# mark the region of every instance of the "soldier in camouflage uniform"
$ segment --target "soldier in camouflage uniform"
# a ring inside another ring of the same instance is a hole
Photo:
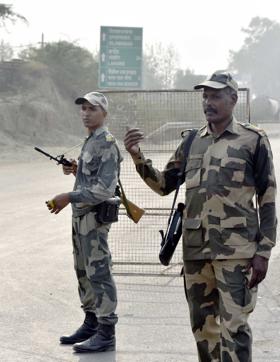
[[[72,221],[74,258],[75,269],[78,281],[80,298],[85,315],[85,320],[81,327],[70,336],[62,336],[60,340],[62,344],[74,344],[73,349],[78,352],[91,352],[115,350],[115,325],[117,321],[116,309],[117,301],[116,286],[111,273],[111,256],[107,240],[111,223],[101,224],[96,220],[96,206],[114,196],[120,171],[121,157],[115,139],[108,131],[104,124],[108,108],[108,101],[102,93],[92,92],[76,100],[75,103],[81,105],[81,116],[89,134],[84,143],[79,159],[78,166],[74,160],[71,167],[64,166],[64,173],[69,174],[73,173],[76,177],[75,186],[72,192],[61,194],[53,198],[54,205],[52,212],[57,213],[71,202],[73,213]]]
[[[183,222],[183,253],[187,300],[189,305],[191,325],[197,345],[199,361],[246,362],[252,361],[252,335],[247,320],[256,303],[258,285],[265,277],[271,251],[276,239],[276,223],[275,204],[276,184],[271,150],[267,136],[263,131],[249,124],[241,124],[233,117],[233,110],[237,100],[238,85],[228,73],[215,72],[209,79],[194,88],[203,88],[203,108],[208,123],[198,130],[191,147],[185,171],[186,201]],[[188,132],[162,172],[153,167],[152,161],[145,158],[139,147],[139,143],[143,138],[143,134],[137,129],[131,129],[126,135],[124,141],[126,148],[132,155],[137,171],[150,188],[161,195],[166,195],[175,189],[181,164],[184,160],[183,145],[188,136]],[[258,208],[253,204],[256,193]]]

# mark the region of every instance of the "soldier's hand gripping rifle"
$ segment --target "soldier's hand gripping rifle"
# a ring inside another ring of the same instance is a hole
[[[138,223],[141,218],[145,212],[146,211],[142,209],[127,199],[122,185],[120,181],[119,179],[119,181],[121,192],[120,197],[123,204],[126,210],[128,217],[132,219],[135,223]],[[56,161],[58,165],[61,164],[65,166],[72,166],[72,163],[65,158],[64,159],[64,155],[60,155],[55,157],[49,154],[41,149],[37,147],[34,147],[35,150],[41,153],[50,159]],[[51,206],[52,200],[48,201],[47,200],[47,204]]]
[[[64,159],[64,155],[59,155],[55,157],[46,152],[41,149],[37,147],[34,147],[34,148],[36,151],[41,153],[47,157],[51,160],[52,160],[56,161],[59,166],[60,164],[66,166],[72,166],[72,163],[65,158]],[[46,203],[49,209],[53,209],[55,206],[54,200],[48,200],[50,201],[46,201]]]
[[[56,161],[58,165],[61,164],[65,166],[72,166],[72,163],[65,158],[64,159],[64,155],[59,155],[55,157],[49,154],[41,149],[37,147],[34,147],[35,150],[41,153],[47,157],[51,160],[52,160]]]

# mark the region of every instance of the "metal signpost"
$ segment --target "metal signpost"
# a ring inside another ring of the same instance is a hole
[[[102,26],[100,34],[100,55],[99,78],[99,87],[102,89],[106,88],[113,89],[139,89],[142,85],[142,50],[143,28],[117,27],[112,27]]]

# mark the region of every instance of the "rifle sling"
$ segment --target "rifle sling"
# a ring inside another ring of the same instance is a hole
[[[122,201],[126,209],[128,216],[132,219],[133,219],[132,215],[131,215],[128,203],[128,200],[127,200],[125,192],[122,184],[120,180],[120,177],[118,180],[119,185],[121,189],[122,199]]]
[[[177,198],[180,187],[183,182],[184,178],[184,173],[187,163],[190,150],[193,141],[196,135],[198,130],[196,129],[191,129],[189,134],[187,138],[184,143],[183,153],[184,155],[184,160],[182,163],[179,174],[178,173],[178,178],[176,187],[173,201],[170,214],[168,221],[168,225],[169,227],[172,217]]]

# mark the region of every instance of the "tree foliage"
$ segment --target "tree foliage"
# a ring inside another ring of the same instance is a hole
[[[60,41],[59,42],[47,43],[44,47],[38,48],[31,47],[23,51],[19,56],[23,59],[38,62],[47,65],[50,73],[56,83],[64,94],[68,96],[75,97],[82,92],[84,93],[97,88],[98,78],[98,63],[94,56],[87,50],[70,42]]]
[[[27,22],[26,18],[23,16],[13,11],[12,6],[13,5],[8,4],[0,3],[0,26],[4,26],[7,21],[9,21],[13,23],[19,20],[26,22]]]
[[[178,67],[178,55],[175,49],[172,45],[165,47],[160,43],[155,43],[155,44],[148,46],[145,50],[143,66],[144,87],[148,89],[152,89],[173,88],[174,84],[174,78],[176,71]]]
[[[242,30],[246,35],[244,43],[240,50],[235,52],[233,51],[230,52],[230,68],[237,71],[240,77],[247,80],[256,95],[265,95],[280,98],[280,46],[280,24],[267,18],[254,17],[247,28]]]
[[[174,86],[174,88],[179,89],[185,89],[192,90],[195,85],[200,83],[205,80],[206,76],[202,75],[196,75],[193,71],[189,69],[183,70],[182,69],[178,69],[175,75]]]

